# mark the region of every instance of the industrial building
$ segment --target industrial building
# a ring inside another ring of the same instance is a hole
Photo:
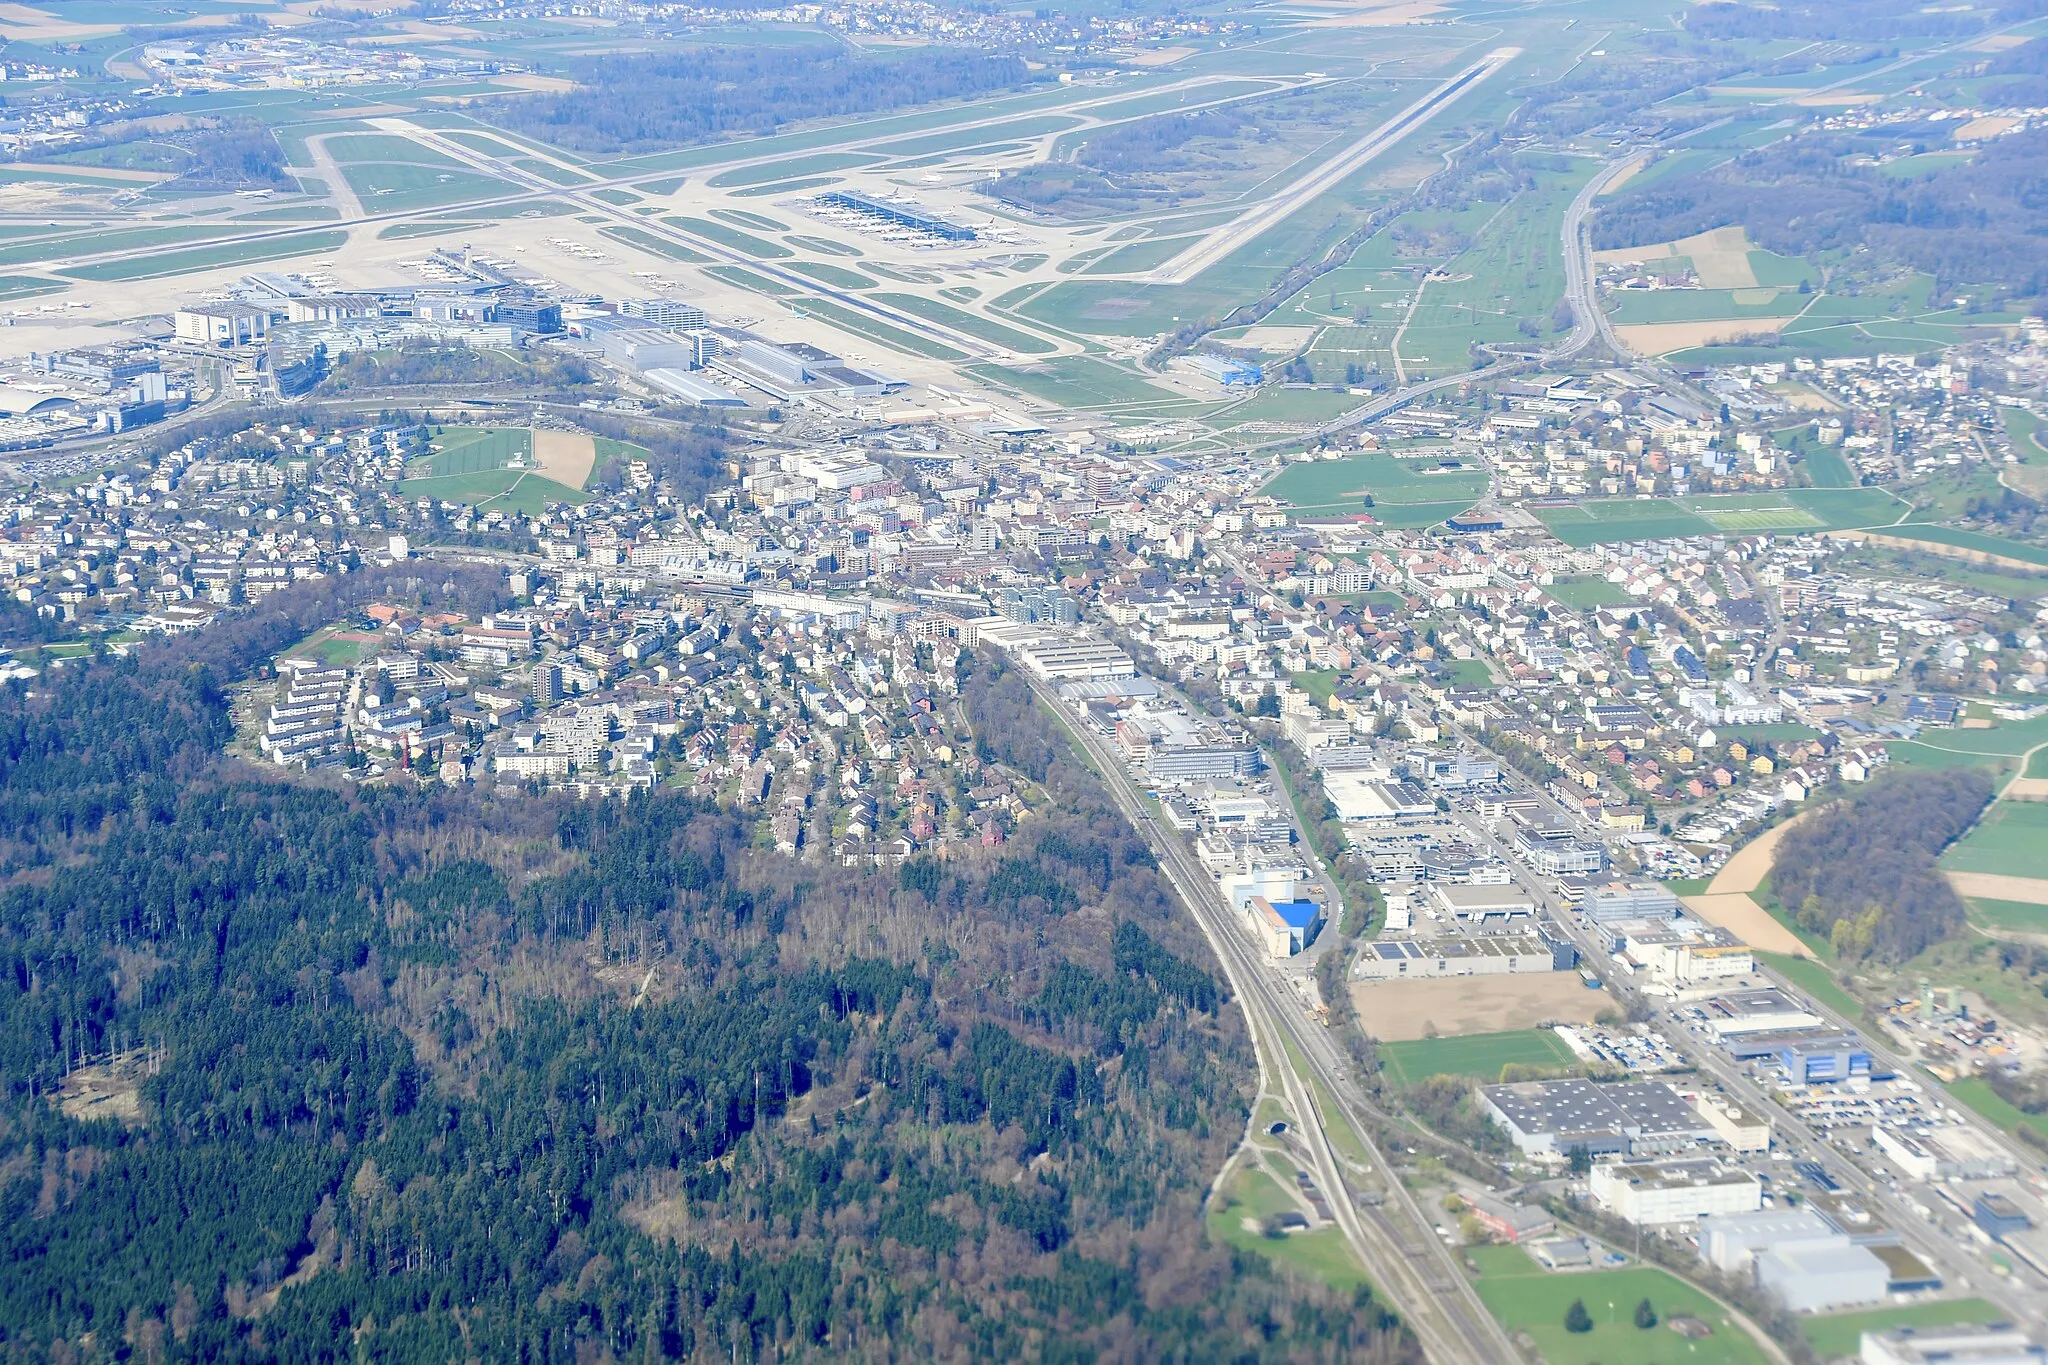
[[[2015,1173],[2017,1163],[2008,1153],[1971,1127],[1955,1126],[1907,1130],[1880,1123],[1871,1129],[1872,1141],[1896,1167],[1915,1180],[1998,1179]]]
[[[1756,1281],[1795,1312],[1816,1312],[1879,1302],[1887,1295],[1892,1273],[1881,1258],[1868,1248],[1853,1243],[1844,1235],[1828,1239],[1785,1243],[1757,1254],[1754,1267]]]
[[[1720,1040],[1723,1050],[1737,1061],[1767,1060],[1775,1063],[1786,1079],[1798,1084],[1819,1084],[1859,1078],[1885,1079],[1875,1066],[1867,1044],[1856,1034],[1841,1032],[1737,1032]]]
[[[1684,916],[1660,915],[1649,918],[1603,922],[1599,930],[1622,971],[1646,977],[1673,993],[1718,982],[1739,980],[1755,972],[1754,952],[1726,929]]]
[[[927,233],[947,241],[962,242],[977,240],[978,234],[974,229],[957,224],[914,205],[876,198],[856,191],[830,191],[816,197],[819,203],[854,212],[866,217]]]
[[[1690,1222],[1708,1216],[1752,1212],[1761,1208],[1762,1184],[1752,1172],[1727,1167],[1709,1157],[1683,1160],[1627,1158],[1593,1165],[1587,1183],[1595,1205],[1633,1224],[1659,1225]]]
[[[2003,1324],[1983,1327],[1905,1327],[1863,1334],[1860,1341],[1859,1365],[2043,1365],[2048,1362],[2048,1350],[2017,1329]]]
[[[1738,1152],[1761,1152],[1769,1149],[1772,1128],[1768,1118],[1751,1112],[1722,1095],[1703,1092],[1693,1097],[1693,1105],[1722,1142]]]
[[[1835,1227],[1810,1207],[1761,1209],[1753,1212],[1707,1216],[1699,1221],[1699,1254],[1704,1261],[1725,1272],[1738,1272],[1751,1267],[1757,1254],[1778,1245],[1829,1240],[1839,1235]]]
[[[1546,973],[1570,969],[1576,962],[1576,950],[1567,942],[1555,942],[1535,934],[1497,934],[1481,936],[1450,936],[1422,940],[1384,939],[1367,943],[1353,967],[1352,976],[1360,980],[1420,979],[1461,976]]]
[[[1534,897],[1521,889],[1511,886],[1433,883],[1429,893],[1442,910],[1456,919],[1481,924],[1488,922],[1503,923],[1533,914],[1536,907]]]
[[[1706,1026],[1718,1043],[1744,1034],[1785,1033],[1821,1028],[1824,1021],[1806,1007],[1804,1003],[1776,988],[1763,988],[1758,990],[1730,992],[1712,997],[1701,1004]]]
[[[1261,896],[1253,896],[1247,903],[1245,914],[1271,957],[1286,958],[1298,953],[1314,941],[1324,922],[1323,907],[1316,902],[1300,899],[1275,902]]]
[[[1613,882],[1590,889],[1583,906],[1591,919],[1602,924],[1627,920],[1675,918],[1679,912],[1679,899],[1667,888],[1653,883],[1635,884]]]
[[[1600,1084],[1582,1078],[1485,1086],[1481,1090],[1482,1106],[1489,1116],[1506,1130],[1518,1149],[1531,1156],[1560,1156],[1578,1148],[1595,1155],[1673,1153],[1716,1138],[1716,1133],[1706,1120],[1668,1084],[1652,1081]]]

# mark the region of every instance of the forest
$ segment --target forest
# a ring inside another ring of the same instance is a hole
[[[846,869],[764,852],[747,817],[662,790],[614,803],[281,779],[220,756],[229,731],[223,688],[314,628],[383,598],[480,612],[503,601],[495,573],[437,568],[363,572],[289,588],[201,633],[0,690],[0,1257],[0,1354],[9,1359],[512,1361],[850,1359],[1416,1362],[1413,1339],[1365,1293],[1340,1295],[1206,1242],[1199,1219],[1207,1179],[1242,1131],[1254,1070],[1244,1026],[1149,855],[1018,677],[982,663],[963,685],[980,760],[1038,783],[1041,810],[1005,848],[884,868]]]
[[[1935,865],[1939,852],[1968,829],[1993,796],[1990,780],[1974,769],[1889,774],[1852,799],[1825,807],[1787,829],[1777,848],[1771,874],[1772,892],[1804,929],[1829,939],[1838,955],[1898,964],[1953,934],[1964,923],[1965,907]]]
[[[1884,149],[1852,134],[1795,137],[1694,172],[1683,172],[1616,195],[1592,222],[1592,240],[1597,249],[1675,240],[1739,222],[1757,244],[1787,257],[1868,248],[1880,261],[1932,274],[1942,292],[1965,285],[1996,286],[2019,298],[2048,294],[2048,239],[2039,234],[2039,187],[2048,168],[2048,131],[2029,131],[1998,139],[1971,158],[1912,178],[1889,176],[1865,158]],[[1886,129],[1887,146],[1897,141],[1896,130]]]
[[[530,398],[555,391],[568,396],[572,390],[585,397],[604,389],[597,372],[581,358],[566,352],[539,349],[511,352],[473,348],[457,340],[449,343],[422,339],[406,341],[387,351],[354,351],[335,361],[321,382],[322,390],[339,393],[370,388],[402,388],[447,384],[476,385],[519,384]]]
[[[937,49],[918,49],[886,57],[858,56],[837,46],[755,48],[716,47],[636,57],[609,56],[571,71],[578,85],[568,92],[498,102],[493,116],[507,128],[574,151],[589,153],[637,152],[735,136],[763,136],[789,123],[823,117],[873,113],[949,99],[970,99],[1021,86],[1034,79],[1018,57]]]

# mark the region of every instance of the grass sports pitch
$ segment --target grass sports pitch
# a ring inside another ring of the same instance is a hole
[[[1380,1043],[1379,1050],[1386,1072],[1397,1084],[1410,1085],[1432,1075],[1470,1076],[1486,1082],[1498,1081],[1504,1068],[1516,1064],[1555,1068],[1569,1067],[1576,1060],[1570,1049],[1549,1030],[1530,1029],[1442,1038]]]
[[[1773,508],[1711,510],[1703,513],[1717,529],[1733,532],[1752,532],[1815,529],[1826,525],[1821,519],[1799,508],[1786,506]]]

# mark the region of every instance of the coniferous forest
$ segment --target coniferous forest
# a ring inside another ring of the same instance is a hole
[[[449,573],[440,583],[366,572],[290,589],[196,636],[62,669],[0,695],[0,1352],[6,1360],[938,1360],[1411,1361],[1413,1340],[1371,1301],[1290,1280],[1203,1237],[1205,1183],[1242,1132],[1255,1074],[1247,1038],[1200,938],[1130,831],[1018,680],[985,663],[964,684],[982,755],[1042,783],[1055,800],[1002,849],[859,871],[772,853],[745,816],[660,791],[620,803],[286,780],[219,756],[230,731],[223,689],[312,626],[382,593],[488,610],[499,580]]]

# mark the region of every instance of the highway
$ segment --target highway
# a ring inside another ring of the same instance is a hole
[[[1221,227],[1203,236],[1202,240],[1140,279],[1147,283],[1182,284],[1291,215],[1411,133],[1455,99],[1484,81],[1520,54],[1520,48],[1503,48],[1488,54],[1432,89],[1429,93],[1328,160],[1314,172],[1289,185]]]
[[[1636,152],[1608,164],[1579,190],[1565,212],[1562,229],[1563,258],[1566,272],[1566,295],[1573,312],[1573,330],[1565,341],[1549,353],[1552,361],[1569,360],[1600,342],[1618,359],[1630,355],[1619,339],[1598,297],[1597,277],[1586,232],[1586,221],[1595,199],[1646,153]]]
[[[1361,1123],[1351,1124],[1374,1172],[1385,1184],[1384,1204],[1360,1210],[1327,1137],[1328,1116],[1317,1092],[1340,1097],[1345,1074],[1323,1029],[1306,1027],[1299,1002],[1291,999],[1241,928],[1214,881],[1176,835],[1157,826],[1121,760],[1043,684],[1033,679],[1034,692],[1066,722],[1094,763],[1122,814],[1149,841],[1166,876],[1203,931],[1246,1018],[1262,1072],[1273,1080],[1312,1159],[1312,1176],[1327,1198],[1335,1221],[1381,1295],[1413,1331],[1429,1359],[1439,1365],[1489,1365],[1521,1358],[1501,1327],[1479,1299],[1465,1273]]]

